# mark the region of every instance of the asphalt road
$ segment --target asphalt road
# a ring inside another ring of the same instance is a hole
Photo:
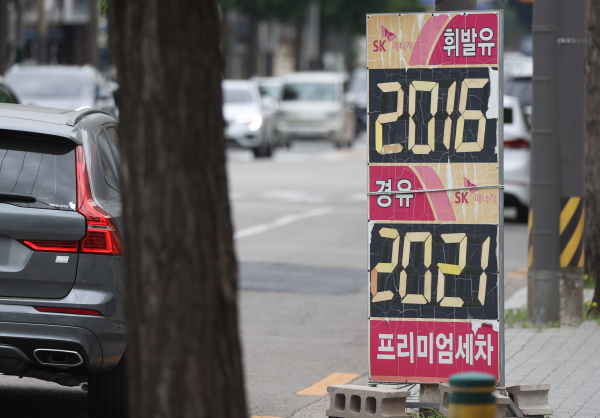
[[[334,373],[356,374],[359,381],[365,381],[367,372],[367,273],[366,144],[364,138],[357,141],[352,149],[339,151],[325,143],[296,143],[291,151],[280,150],[272,160],[256,161],[245,151],[230,151],[228,155],[229,178],[236,235],[236,249],[240,263],[241,311],[247,390],[251,415],[277,417],[324,416],[323,396],[296,394]],[[505,289],[508,297],[526,284],[527,226],[507,220],[505,230],[505,248],[507,279]]]
[[[334,373],[346,373],[352,375],[335,375],[347,380],[355,376],[364,382],[367,371],[367,325],[366,266],[367,260],[366,195],[366,165],[365,138],[357,141],[352,149],[336,150],[328,143],[296,143],[291,150],[278,150],[273,159],[255,160],[248,151],[228,150],[228,171],[236,239],[236,249],[240,267],[240,304],[247,396],[251,415],[278,417],[302,416],[323,415],[323,396],[296,394]],[[86,417],[86,394],[78,388],[64,388],[50,383],[0,376],[0,401],[3,418],[22,417]],[[527,249],[527,225],[507,222],[505,232],[506,270],[508,274],[506,290],[509,295],[527,283],[524,277]]]

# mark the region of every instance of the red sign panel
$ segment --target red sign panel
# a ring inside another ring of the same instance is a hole
[[[370,320],[370,353],[371,379],[376,381],[415,382],[448,382],[448,377],[456,373],[477,371],[490,373],[498,378],[498,334],[489,323],[481,322],[410,321],[394,321]]]

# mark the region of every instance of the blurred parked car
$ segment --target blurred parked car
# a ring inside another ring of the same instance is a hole
[[[332,141],[337,147],[350,146],[355,136],[355,117],[353,104],[347,100],[344,91],[344,74],[329,72],[306,72],[290,74],[284,77],[284,83],[277,124],[277,132],[281,142],[288,143],[293,139],[314,138],[326,139]]]
[[[268,97],[278,101],[281,99],[281,95],[283,86],[283,82],[281,78],[277,77],[253,77],[251,80],[257,83],[258,88],[262,98]]]
[[[527,56],[519,53],[505,53],[505,84],[504,93],[507,95],[517,97],[523,107],[523,110],[529,123],[530,123],[532,111],[532,87],[533,65],[532,57]]]
[[[525,222],[528,217],[528,209],[530,193],[530,129],[521,104],[518,98],[504,95],[504,162],[505,206],[517,208],[517,220]]]
[[[116,115],[116,108],[113,94],[116,84],[106,80],[96,68],[87,65],[81,66],[65,66],[61,65],[41,66],[29,66],[13,65],[4,76],[8,85],[15,91],[22,103],[26,104],[72,110],[88,107],[102,110],[112,115]]]
[[[353,71],[348,88],[350,100],[352,100],[355,106],[356,122],[356,132],[367,130],[367,70],[364,68],[358,68]]]
[[[251,81],[233,80],[226,80],[222,82],[223,94],[223,116],[226,124],[225,131],[225,138],[229,146],[245,148],[253,150],[255,157],[270,157],[274,148],[278,145],[275,133],[275,124],[274,119],[277,108],[265,109],[256,83]],[[271,99],[275,106],[277,102]]]

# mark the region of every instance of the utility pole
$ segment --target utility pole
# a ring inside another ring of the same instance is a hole
[[[14,1],[16,13],[16,52],[15,63],[22,63],[25,59],[25,45],[23,19],[23,9],[22,0],[16,0]]]
[[[585,79],[586,33],[586,0],[576,0],[565,2],[557,0],[535,2],[533,22],[534,59],[531,171],[531,201],[529,218],[528,297],[528,319],[535,325],[556,321],[567,324],[583,320],[583,232],[584,212],[583,208],[584,178]]]
[[[319,62],[321,55],[319,50],[320,44],[320,2],[312,2],[309,7],[308,28],[308,46],[309,68],[311,70],[321,69],[321,63]]]

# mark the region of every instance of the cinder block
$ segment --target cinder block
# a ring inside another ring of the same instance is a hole
[[[439,411],[441,415],[445,416],[443,417],[448,417],[449,407],[449,397],[451,392],[450,389],[450,385],[446,383],[441,383],[439,386],[440,398],[439,396],[440,402],[440,407]]]
[[[330,405],[326,413],[327,417],[346,418],[407,418],[410,416],[405,412],[406,399],[410,396],[410,391],[402,391],[390,389],[352,385],[336,385],[334,386],[328,386],[327,390],[330,395]]]
[[[421,383],[419,390],[419,402],[428,403],[440,403],[440,393],[439,384],[435,383],[436,384],[425,384]]]
[[[536,385],[520,385],[509,387],[506,389],[510,397],[518,408],[520,409],[524,416],[547,415],[551,415],[553,411],[549,404],[548,397],[548,393],[551,387],[551,384],[540,384]]]
[[[504,396],[498,393],[494,393],[495,397],[496,397],[497,413],[496,418],[505,418],[507,415],[507,406],[510,402],[510,398],[506,396]]]

